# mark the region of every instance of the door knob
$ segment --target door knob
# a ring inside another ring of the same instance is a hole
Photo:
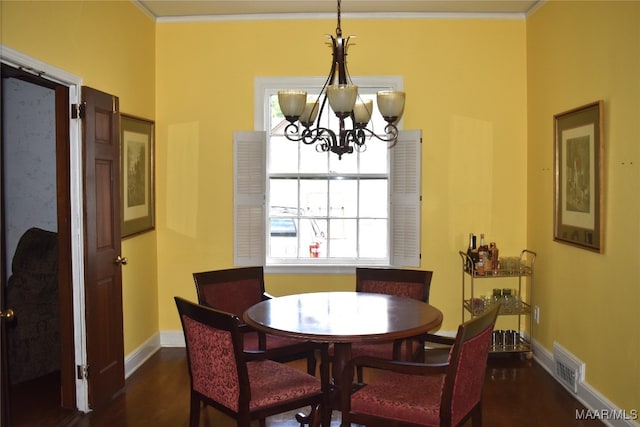
[[[121,255],[118,255],[115,260],[116,265],[117,264],[126,265],[128,261],[126,257],[122,257]]]
[[[10,308],[4,311],[0,311],[0,318],[8,321],[12,321],[14,318],[14,311]]]

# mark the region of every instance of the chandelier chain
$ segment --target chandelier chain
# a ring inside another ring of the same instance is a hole
[[[339,37],[340,36],[342,35],[341,26],[341,0],[337,0],[337,24],[336,33]]]

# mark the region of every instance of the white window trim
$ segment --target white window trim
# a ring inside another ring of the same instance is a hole
[[[266,134],[263,126],[268,120],[268,112],[264,107],[265,99],[274,93],[276,87],[305,88],[324,85],[325,78],[319,77],[256,77],[254,85],[254,132],[234,132],[234,262],[236,266],[263,265],[267,273],[308,274],[353,274],[355,265],[345,265],[333,263],[308,265],[265,265],[266,201],[266,185],[261,185],[265,190],[264,195],[253,195],[247,198],[246,194],[238,193],[238,171],[248,165],[238,165],[238,144],[244,144],[245,148],[257,144],[263,145],[257,150],[261,153],[263,164],[250,166],[253,171],[261,170],[266,182]],[[389,259],[390,265],[420,267],[420,220],[421,190],[420,185],[421,131],[401,131],[398,144],[392,149],[390,159],[392,166],[390,170],[390,199]],[[244,240],[239,239],[239,230],[247,230],[241,225],[241,213],[246,215],[249,199],[254,200],[253,213],[263,211],[263,221],[258,221],[264,228],[259,236]],[[380,88],[384,87],[402,91],[402,76],[353,78],[354,83],[361,87]],[[407,177],[407,170],[415,174]],[[250,245],[262,247],[250,249]],[[247,257],[248,252],[253,256]]]

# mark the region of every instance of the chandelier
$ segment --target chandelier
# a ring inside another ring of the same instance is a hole
[[[287,139],[309,145],[316,144],[316,151],[321,152],[332,151],[341,159],[343,154],[350,154],[355,151],[366,151],[366,140],[372,137],[388,143],[389,148],[396,145],[398,137],[398,130],[396,126],[404,110],[405,92],[385,90],[377,92],[377,106],[386,123],[384,136],[379,136],[367,127],[372,115],[373,100],[362,101],[358,95],[358,87],[354,85],[348,73],[346,64],[347,48],[350,36],[343,39],[341,25],[341,0],[337,0],[337,25],[335,37],[329,35],[333,54],[331,69],[318,97],[314,99],[307,99],[307,91],[292,89],[278,91],[278,99],[281,110],[288,123],[284,130]],[[320,126],[327,100],[339,121],[339,131],[336,131]],[[351,119],[351,128],[347,128],[346,119]]]

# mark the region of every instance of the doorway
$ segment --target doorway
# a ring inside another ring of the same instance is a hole
[[[5,249],[2,261],[5,276],[2,281],[5,304],[13,308],[16,314],[14,321],[7,325],[7,339],[10,424],[14,426],[27,425],[57,426],[63,419],[76,412],[74,368],[73,311],[72,299],[69,176],[69,88],[23,70],[2,64],[2,126],[3,244]]]
[[[61,407],[86,412],[103,405],[124,386],[124,339],[123,335],[121,254],[119,166],[119,102],[118,97],[81,85],[82,78],[0,44],[0,64],[10,70],[17,71],[26,80],[55,90],[56,191],[60,333],[60,367]],[[0,290],[0,319],[2,336],[0,340],[2,427],[6,421],[9,377],[6,368],[6,354],[5,330],[9,313],[14,313],[5,305],[6,257],[2,254]],[[0,253],[4,254],[4,245],[0,245]],[[1,182],[5,179],[0,169]],[[4,228],[0,227],[0,237]]]

